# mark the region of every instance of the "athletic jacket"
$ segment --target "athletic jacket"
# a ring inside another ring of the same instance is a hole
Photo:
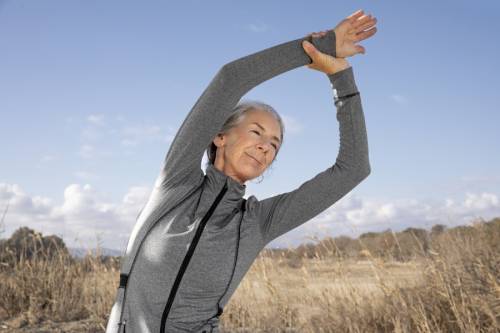
[[[219,317],[228,301],[260,251],[271,241],[311,219],[331,206],[370,174],[367,137],[360,97],[354,80],[352,67],[327,76],[333,89],[340,135],[340,149],[334,164],[291,191],[260,200],[253,196],[243,199],[246,187],[209,164],[205,175],[200,166],[206,148],[216,135],[242,96],[257,85],[289,70],[311,63],[301,44],[304,39],[311,41],[320,51],[335,56],[335,34],[333,29],[321,38],[304,37],[271,47],[228,63],[221,67],[186,117],[172,142],[150,196],[137,218],[122,259],[120,283],[106,329],[107,333],[127,332],[136,333],[219,332]]]

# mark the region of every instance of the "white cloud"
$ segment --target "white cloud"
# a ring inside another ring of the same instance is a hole
[[[137,217],[150,195],[150,188],[143,186],[130,187],[119,202],[108,198],[88,184],[70,184],[65,188],[62,202],[58,203],[47,197],[28,195],[19,185],[0,183],[0,213],[9,202],[9,210],[5,219],[6,232],[11,233],[20,226],[27,226],[47,234],[61,235],[69,246],[95,246],[97,236],[102,242],[102,246],[124,250]],[[272,242],[271,246],[286,246],[291,242],[297,245],[312,235],[319,237],[346,235],[355,237],[362,233],[370,231],[378,232],[390,228],[395,232],[410,227],[417,227],[429,230],[434,224],[443,224],[450,227],[470,224],[480,216],[487,220],[500,215],[500,202],[497,194],[485,192],[481,193],[465,193],[462,200],[458,201],[448,198],[438,201],[421,201],[414,199],[381,200],[360,198],[351,193],[346,195],[331,207],[316,217]]]
[[[94,147],[88,144],[85,144],[80,147],[78,154],[78,155],[85,159],[89,159],[93,157],[95,153],[95,151]]]
[[[120,132],[121,136],[121,144],[125,146],[136,146],[143,143],[149,143],[157,141],[164,141],[165,139],[160,127],[156,125],[136,125],[134,126],[129,126],[122,128]]]
[[[95,180],[100,178],[95,174],[90,172],[79,170],[81,171],[78,171],[74,172],[74,175],[79,178],[85,180]]]
[[[386,203],[388,204],[384,204],[378,208],[376,212],[376,216],[380,218],[387,218],[385,219],[393,218],[396,214],[396,210],[397,210],[394,204],[392,203]]]
[[[64,203],[58,207],[54,207],[54,215],[64,215],[68,217],[81,215],[84,214],[88,214],[92,210],[95,205],[94,192],[92,188],[89,184],[82,186],[78,184],[70,184],[64,191]]]
[[[492,184],[493,183],[500,183],[500,176],[496,175],[480,175],[476,176],[462,176],[459,180],[467,185],[482,183]]]
[[[499,201],[497,196],[493,194],[489,193],[473,194],[475,193],[466,193],[466,198],[463,205],[467,208],[477,210],[484,210],[493,208],[499,206]]]
[[[131,155],[135,154],[135,148],[140,147],[141,145],[158,143],[162,144],[169,143],[173,140],[176,130],[172,126],[168,126],[166,131],[156,124],[150,124],[132,123],[124,117],[120,115],[107,118],[101,114],[89,114],[80,131],[82,143],[77,153],[81,158],[86,159],[108,156],[115,156],[118,154]],[[91,175],[87,175],[82,172],[76,172],[77,177],[84,179],[92,179]],[[119,145],[123,149],[116,149]]]
[[[89,127],[82,129],[82,130],[81,134],[84,141],[87,142],[91,141],[96,142],[100,140],[103,136],[103,134],[101,130],[94,127]]]
[[[292,133],[294,134],[302,132],[303,128],[299,121],[293,117],[287,115],[281,114],[284,124],[286,133]]]
[[[247,25],[247,29],[251,30],[250,31],[258,33],[265,32],[268,30],[269,30],[269,26],[267,24],[260,22],[256,23],[251,23]]]
[[[53,161],[57,158],[55,157],[57,156],[48,154],[43,156],[42,156],[40,160],[40,162],[44,163]]]
[[[130,188],[126,194],[123,199],[123,204],[130,205],[135,205],[138,203],[144,202],[147,197],[149,196],[150,189],[148,187],[140,186],[135,186]]]
[[[5,225],[8,235],[1,235],[7,237],[20,226],[27,226],[45,234],[53,234],[62,236],[68,246],[94,247],[98,236],[102,242],[102,246],[123,250],[139,212],[148,199],[150,191],[147,187],[134,186],[129,189],[120,202],[113,202],[105,197],[90,185],[71,184],[66,187],[62,203],[54,203],[52,199],[39,196],[31,196],[25,193],[18,184],[6,184],[0,183],[0,211],[4,211],[5,207],[9,204],[9,208],[5,218]]]
[[[104,125],[104,115],[100,114],[92,114],[88,116],[87,119],[91,124],[100,126]]]
[[[122,139],[121,142],[122,145],[125,146],[130,147],[134,147],[138,145],[138,142],[134,140],[126,139]]]
[[[15,184],[9,185],[11,184],[0,183],[0,209],[3,213],[4,208],[9,204],[9,212],[15,209],[20,210],[25,216],[42,215],[50,211],[52,204],[52,199],[36,196],[32,197],[25,193],[19,185]]]
[[[408,100],[405,96],[397,94],[393,94],[390,96],[392,100],[399,104],[404,105],[408,104]]]
[[[271,246],[289,246],[292,242],[295,246],[304,241],[304,235],[321,235],[320,237],[345,235],[356,237],[365,232],[372,231],[379,232],[389,228],[395,232],[410,227],[423,228],[429,230],[434,224],[442,224],[452,227],[459,225],[469,225],[480,217],[486,220],[500,216],[500,202],[497,194],[485,192],[481,193],[466,193],[462,201],[457,202],[449,198],[445,198],[441,201],[419,201],[415,199],[400,199],[389,201],[384,201],[373,199],[362,199],[349,193],[328,209],[316,217],[272,242]]]
[[[104,115],[100,114],[90,114],[87,118],[88,125],[83,128],[81,132],[82,137],[85,142],[91,141],[95,142],[100,140],[103,136],[104,133],[102,127],[105,127]]]

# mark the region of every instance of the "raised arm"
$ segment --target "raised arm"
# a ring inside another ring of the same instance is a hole
[[[368,176],[371,170],[369,160],[367,136],[363,111],[360,96],[354,79],[352,66],[341,71],[327,76],[331,83],[337,108],[336,118],[339,123],[340,141],[340,148],[334,165],[321,172],[312,178],[300,185],[297,189],[258,201],[251,207],[254,211],[260,224],[263,237],[266,244],[278,237],[306,222],[331,206],[350,191],[364,179]],[[339,98],[345,96],[349,97]]]
[[[327,32],[324,36],[318,37],[307,36],[274,46],[225,64],[218,72],[198,99],[180,127],[169,149],[161,169],[160,175],[156,183],[156,187],[168,187],[196,180],[203,175],[200,167],[204,151],[216,135],[242,96],[259,84],[289,70],[311,63],[311,59],[305,52],[302,46],[302,40],[309,40],[320,51],[335,56],[335,49],[336,43],[334,29]]]
[[[366,52],[363,46],[354,44],[374,35],[376,31],[375,24],[377,20],[369,15],[363,15],[362,11],[357,11],[343,21],[335,28],[336,36],[336,50],[338,57],[333,57],[317,50],[312,46],[304,42],[304,48],[313,61],[308,67],[326,73],[333,89],[335,104],[337,108],[336,118],[339,123],[340,141],[340,146],[336,161],[333,165],[302,184],[297,189],[259,201],[254,197],[249,198],[249,212],[257,215],[263,239],[266,244],[287,232],[306,222],[331,206],[350,191],[369,175],[371,171],[365,122],[360,96],[354,78],[353,69],[343,57]]]

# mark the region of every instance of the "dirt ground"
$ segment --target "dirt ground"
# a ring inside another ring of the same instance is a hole
[[[65,322],[61,323],[48,320],[46,321],[40,321],[36,323],[32,322],[30,323],[28,319],[24,316],[20,316],[15,318],[4,321],[0,321],[0,332],[25,333],[91,333],[104,332],[105,328],[90,320],[89,319],[71,322]]]

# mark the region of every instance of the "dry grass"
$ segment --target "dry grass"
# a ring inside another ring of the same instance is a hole
[[[433,238],[428,248],[413,259],[400,262],[374,257],[367,249],[363,250],[363,260],[356,260],[323,251],[313,259],[271,258],[263,254],[256,260],[226,307],[221,318],[221,331],[226,332],[465,332],[500,332],[500,262],[499,258],[500,222],[491,225],[481,224],[466,229],[448,230]],[[12,263],[1,266],[0,309],[0,328],[14,332],[39,332],[28,328],[46,326],[49,321],[85,321],[85,328],[71,328],[73,332],[103,332],[115,294],[119,276],[118,265],[105,265],[99,257],[88,255],[84,261],[69,260],[65,255],[50,258],[42,257],[23,258]],[[53,325],[46,331],[59,332]]]
[[[19,260],[4,260],[0,265],[0,280],[2,281],[0,289],[0,318],[7,319],[0,328],[8,329],[16,325],[18,329],[26,325],[35,326],[45,321],[66,322],[84,319],[92,321],[104,331],[105,323],[115,295],[116,276],[120,273],[117,267],[110,267],[101,261],[99,255],[88,254],[83,260],[75,260],[62,251],[57,256],[47,256],[42,247],[36,251],[30,258],[25,258],[22,254]]]

